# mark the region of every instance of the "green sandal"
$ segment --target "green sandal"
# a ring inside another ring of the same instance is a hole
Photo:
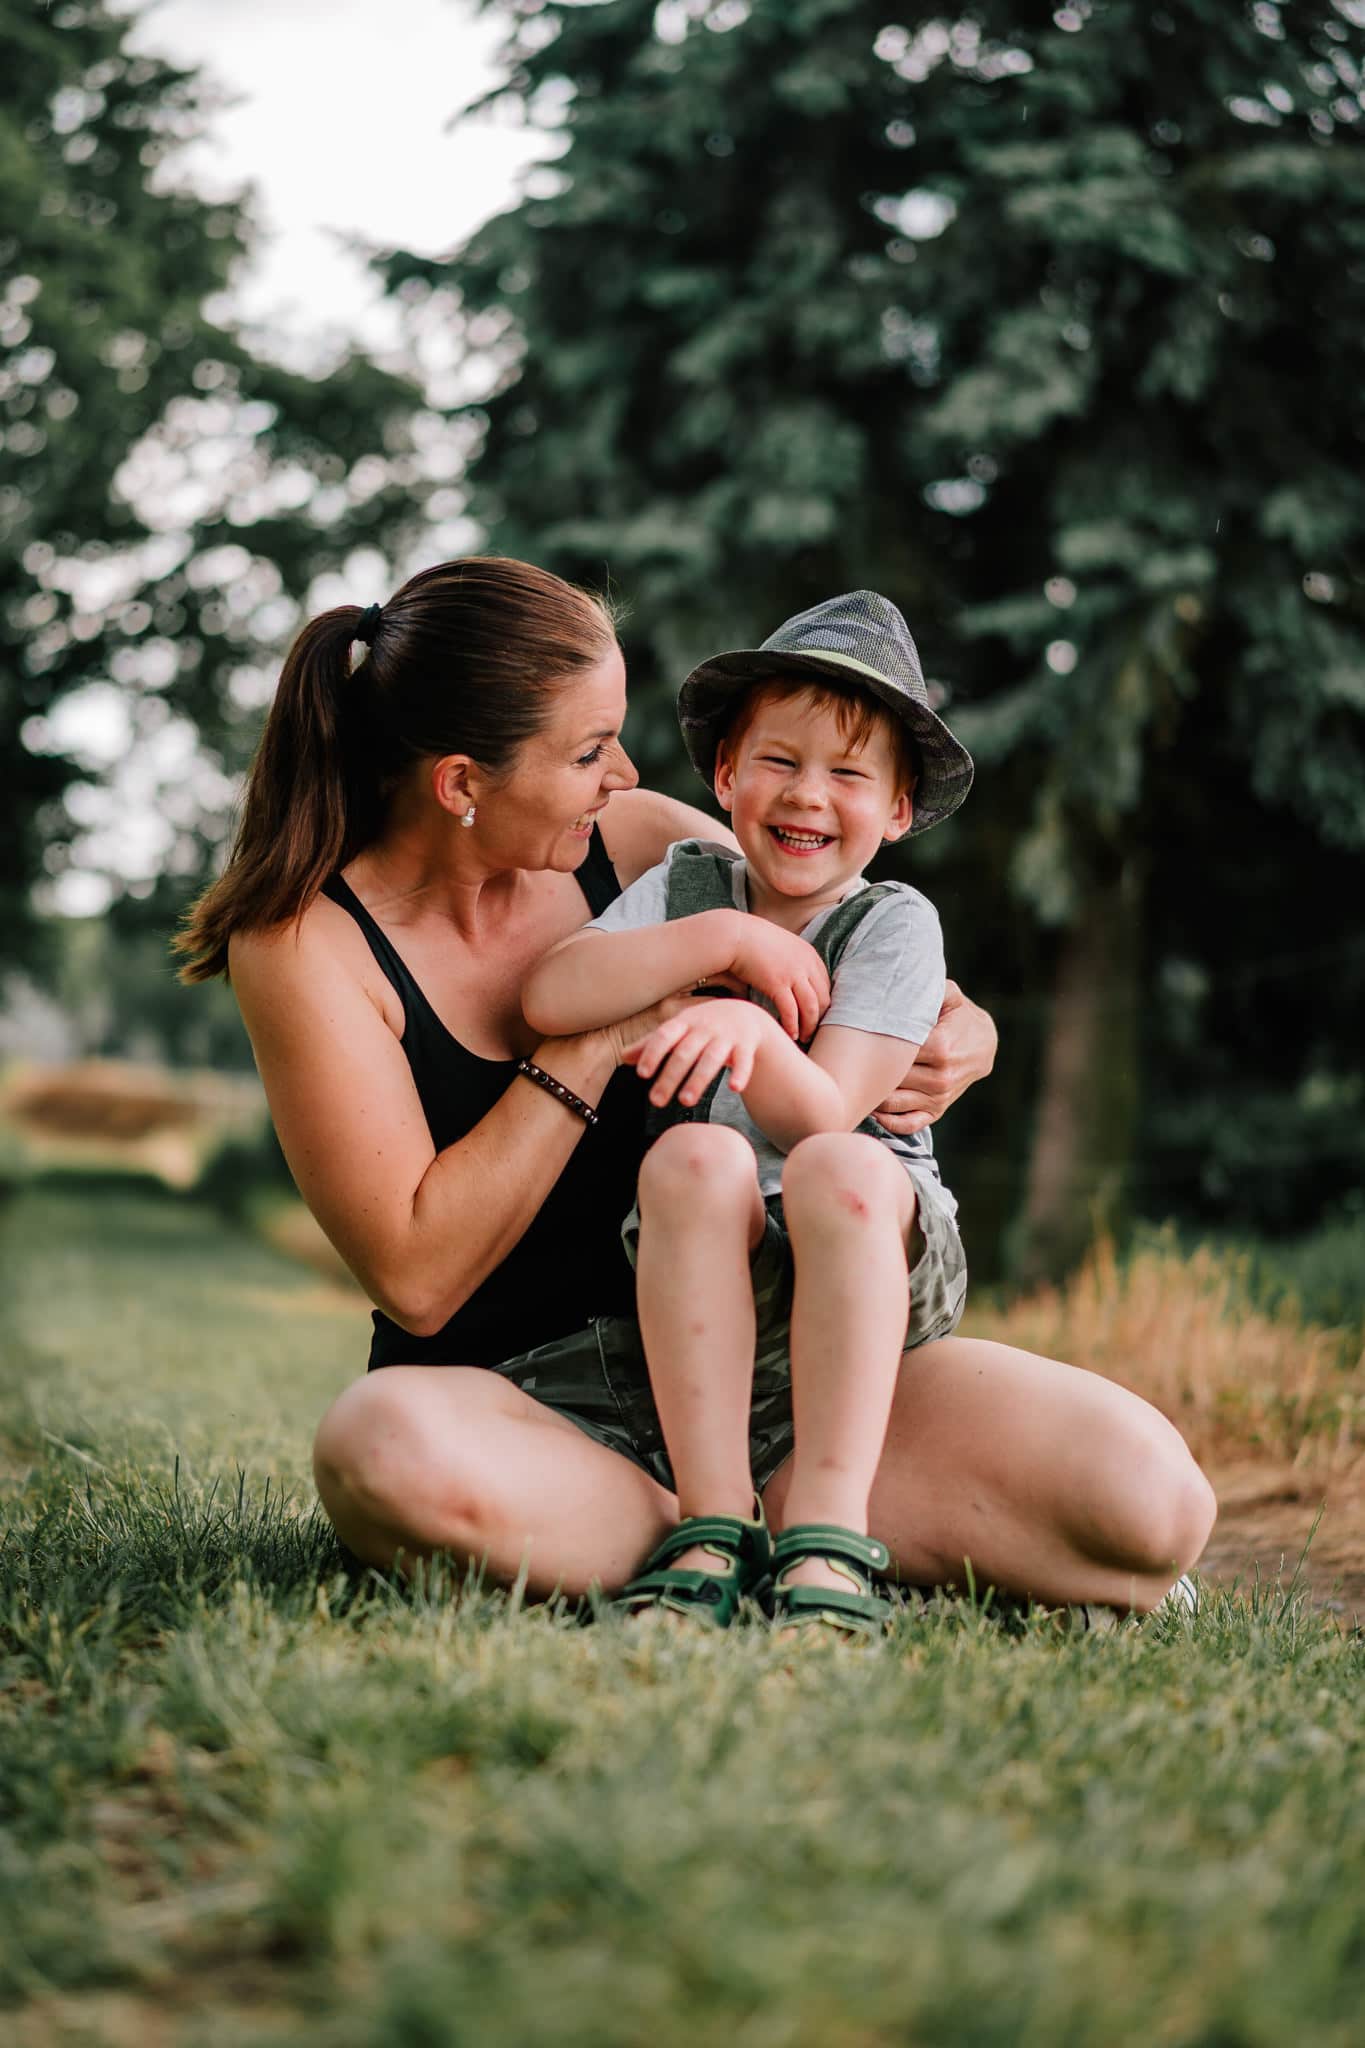
[[[837,1525],[797,1524],[779,1533],[772,1549],[773,1585],[770,1610],[777,1625],[791,1627],[823,1622],[854,1637],[869,1637],[882,1633],[894,1613],[890,1601],[872,1590],[872,1575],[890,1570],[890,1554],[883,1543]],[[849,1579],[850,1592],[813,1586],[784,1584],[784,1571],[814,1557],[832,1564]]]
[[[659,1543],[640,1573],[626,1584],[616,1602],[617,1610],[632,1617],[656,1609],[672,1610],[723,1629],[730,1626],[744,1598],[763,1599],[770,1582],[771,1544],[760,1506],[753,1520],[719,1515],[687,1517]],[[716,1570],[676,1567],[671,1560],[699,1545],[716,1559]]]

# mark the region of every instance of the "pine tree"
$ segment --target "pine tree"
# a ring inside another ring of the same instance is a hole
[[[566,145],[522,198],[443,266],[397,258],[391,280],[457,324],[488,378],[471,504],[497,543],[629,595],[638,754],[651,774],[682,778],[669,700],[686,665],[833,591],[871,584],[900,601],[982,771],[959,822],[922,843],[958,960],[1002,989],[1016,1044],[1011,1099],[971,1104],[969,1130],[1033,1130],[1021,1257],[1026,1272],[1057,1271],[1077,1256],[1099,1212],[1119,1214],[1135,1158],[1145,1199],[1162,1207],[1213,1197],[1258,1215],[1256,1187],[1212,1186],[1206,1160],[1227,1137],[1259,1083],[1280,1089],[1279,1155],[1267,1131],[1251,1183],[1271,1160],[1308,1201],[1302,1160],[1283,1156],[1286,1082],[1347,1105],[1356,1058],[1348,1004],[1365,962],[1333,929],[1328,891],[1355,888],[1365,831],[1365,476],[1365,200],[1358,0],[1302,6],[1199,0],[1165,11],[1112,0],[1040,8],[983,0],[956,22],[917,11],[897,26],[867,0],[505,1],[510,97]],[[1286,1047],[1265,1022],[1296,991],[1291,970],[1261,1006],[1222,999],[1227,977],[1306,938],[1338,971],[1312,989],[1313,1036]],[[1017,1063],[1045,978],[1050,989],[1033,1120]],[[1297,853],[1297,874],[1247,854],[1271,832]],[[1342,1167],[1365,1159],[1358,1112]],[[1238,882],[1255,867],[1265,893],[1251,903]]]
[[[309,580],[363,540],[397,541],[420,513],[423,494],[407,431],[418,394],[355,352],[317,382],[261,358],[204,308],[228,283],[252,232],[244,203],[208,203],[172,179],[176,149],[197,135],[212,103],[193,74],[127,49],[130,19],[93,0],[36,8],[27,0],[0,0],[0,420],[5,440],[0,495],[0,753],[7,799],[0,817],[0,938],[11,954],[30,936],[30,884],[61,867],[89,809],[78,792],[89,779],[53,713],[75,690],[105,680],[118,690],[136,734],[178,716],[193,722],[208,761],[224,768],[223,801],[257,726],[260,679],[250,673],[285,637]],[[168,862],[191,874],[205,858],[193,804],[181,795]]]

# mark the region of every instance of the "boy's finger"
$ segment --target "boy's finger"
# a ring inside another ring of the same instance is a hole
[[[800,992],[801,1000],[801,1039],[806,1041],[813,1037],[818,1027],[821,1013],[821,1006],[817,989],[812,985],[807,983],[802,985]]]
[[[679,1092],[678,1100],[688,1106],[695,1104],[712,1084],[727,1063],[728,1049],[722,1041],[714,1041],[703,1050]]]
[[[800,1020],[797,999],[790,988],[782,988],[777,991],[774,999],[779,1023],[786,1034],[795,1040],[800,1034]]]
[[[642,1048],[636,1062],[638,1072],[646,1078],[653,1073],[669,1050],[690,1027],[685,1013],[656,1026],[642,1043]]]
[[[754,1050],[747,1046],[741,1046],[734,1049],[733,1056],[730,1062],[730,1087],[733,1091],[741,1093],[748,1087],[752,1076],[754,1061]]]
[[[707,1041],[694,1039],[690,1034],[671,1053],[656,1076],[650,1095],[651,1102],[661,1107],[668,1103],[691,1069]]]

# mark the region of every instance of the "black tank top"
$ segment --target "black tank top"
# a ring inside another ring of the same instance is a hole
[[[631,1071],[615,1075],[599,1103],[599,1123],[585,1133],[525,1234],[504,1260],[436,1335],[416,1338],[376,1310],[369,1369],[399,1363],[492,1365],[558,1337],[603,1315],[634,1315],[634,1281],[620,1241],[620,1223],[632,1205],[644,1140],[645,1092]],[[387,936],[339,874],[324,883],[322,892],[354,917],[404,1009],[403,1046],[435,1147],[440,1152],[480,1122],[515,1079],[515,1060],[489,1060],[471,1053],[447,1031]],[[620,894],[620,885],[597,831],[576,877],[594,915]]]

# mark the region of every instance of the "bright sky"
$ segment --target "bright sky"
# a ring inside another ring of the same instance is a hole
[[[230,294],[229,312],[300,369],[327,360],[337,344],[357,334],[378,352],[397,337],[392,315],[351,240],[443,254],[514,197],[519,172],[544,150],[541,139],[498,116],[486,115],[451,132],[451,118],[495,81],[499,24],[476,13],[475,0],[151,0],[114,0],[139,15],[131,45],[205,72],[225,97],[202,142],[172,159],[173,174],[214,198],[254,187],[259,246]],[[46,907],[79,916],[103,911],[113,892],[99,868],[107,864],[132,879],[154,875],[172,835],[177,802],[192,813],[194,790],[206,793],[192,729],[172,719],[134,737],[127,694],[111,681],[76,692],[49,721],[56,745],[76,744],[106,778],[74,799],[94,866],[77,865],[39,893]]]
[[[450,132],[451,118],[495,81],[499,23],[476,15],[474,0],[155,0],[143,10],[133,45],[203,69],[229,96],[204,143],[175,159],[176,170],[212,197],[254,184],[262,236],[258,255],[239,283],[235,301],[247,318],[285,332],[301,351],[342,329],[381,342],[390,332],[375,285],[345,244],[352,237],[436,254],[448,250],[513,196],[517,174],[536,152],[527,132],[491,113]]]

